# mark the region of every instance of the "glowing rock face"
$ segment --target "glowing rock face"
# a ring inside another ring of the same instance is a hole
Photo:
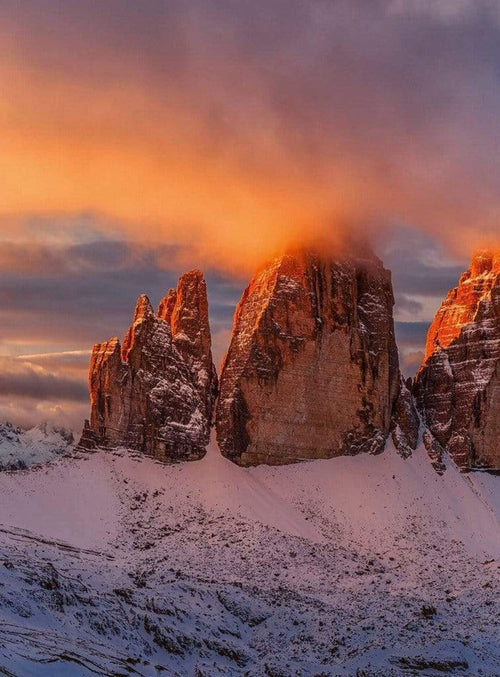
[[[305,459],[324,458],[361,452],[377,453],[382,451],[392,425],[392,416],[400,387],[397,351],[394,336],[392,308],[394,303],[390,274],[370,251],[360,256],[331,260],[304,250],[278,258],[258,273],[245,291],[236,312],[232,337],[221,375],[219,401],[216,416],[217,437],[222,454],[241,465],[293,463]]]
[[[434,450],[440,447],[447,450],[455,462],[463,469],[474,467],[500,468],[500,324],[500,251],[481,250],[474,254],[469,270],[462,274],[458,286],[449,292],[434,320],[428,334],[425,360],[417,375],[415,391],[419,408],[433,438],[432,443]]]
[[[86,424],[80,443],[82,447],[104,446],[109,448],[128,447],[167,461],[194,460],[202,457],[209,441],[211,420],[217,387],[216,371],[212,361],[206,286],[201,271],[192,271],[181,276],[176,290],[171,290],[161,303],[158,314],[154,313],[148,298],[143,295],[137,301],[132,325],[126,334],[122,347],[117,337],[94,347],[90,363],[89,384],[91,403],[91,419]]]

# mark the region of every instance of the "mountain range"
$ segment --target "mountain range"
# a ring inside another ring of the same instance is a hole
[[[206,285],[200,271],[188,271],[154,311],[147,297],[140,296],[124,339],[113,338],[94,347],[90,368],[91,416],[76,447],[37,464],[0,474],[0,673],[11,677],[170,676],[313,677],[500,676],[500,502],[499,479],[500,270],[498,252],[476,251],[470,267],[444,301],[429,332],[425,359],[414,380],[402,379],[393,327],[391,275],[368,249],[333,258],[308,249],[288,252],[257,271],[238,304],[230,343],[219,377],[212,362]],[[2,436],[17,445],[23,433],[7,426]],[[53,439],[53,433],[44,428],[36,439]]]
[[[457,287],[449,292],[429,330],[425,358],[414,381],[405,383],[399,369],[393,317],[394,299],[390,273],[367,247],[353,254],[348,251],[332,259],[314,251],[296,250],[275,259],[255,274],[236,308],[231,341],[221,369],[220,384],[212,360],[206,288],[201,271],[192,271],[181,277],[177,289],[169,292],[155,316],[148,298],[141,295],[122,347],[117,338],[94,347],[90,370],[91,417],[80,443],[82,447],[132,448],[166,461],[200,459],[207,445],[213,413],[220,453],[240,465],[277,464],[360,453],[382,453],[389,435],[405,457],[416,448],[420,433],[436,470],[443,470],[443,454],[447,452],[461,469],[500,467],[500,253],[486,250],[477,251]]]

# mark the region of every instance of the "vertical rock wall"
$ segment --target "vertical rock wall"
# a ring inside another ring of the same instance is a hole
[[[394,304],[390,274],[373,254],[367,253],[361,257],[330,260],[309,251],[300,251],[277,259],[257,274],[245,291],[236,312],[231,343],[222,368],[219,400],[216,417],[217,437],[222,453],[240,465],[277,464],[363,452],[377,453],[382,451],[392,424],[392,413],[399,391],[398,357],[394,336],[392,309]]]
[[[117,337],[94,347],[90,364],[89,383],[91,403],[91,416],[84,429],[80,445],[84,447],[99,446],[132,448],[166,461],[198,459],[203,456],[209,440],[212,415],[217,389],[217,376],[212,360],[206,287],[201,271],[192,271],[181,276],[176,290],[171,290],[160,304],[158,314],[154,313],[148,298],[143,295],[137,301],[132,324],[125,336],[122,347]]]
[[[460,468],[467,469],[475,467],[500,468],[500,251],[481,250],[474,254],[470,268],[461,276],[458,286],[450,291],[436,315],[428,334],[425,360],[417,375],[415,390],[418,406],[433,439],[428,435],[428,446],[434,451],[445,448]]]

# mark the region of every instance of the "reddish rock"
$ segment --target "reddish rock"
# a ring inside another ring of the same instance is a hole
[[[209,439],[211,422],[217,387],[217,378],[211,355],[211,344],[205,281],[200,271],[191,271],[181,277],[176,290],[170,290],[156,316],[147,297],[143,294],[137,301],[132,324],[125,336],[122,347],[117,337],[94,347],[90,365],[89,384],[91,403],[91,419],[85,426],[80,443],[82,447],[104,446],[110,448],[121,446],[137,450],[166,461],[191,460],[203,457]]]
[[[217,393],[217,372],[212,360],[211,343],[206,285],[203,275],[200,271],[193,271],[181,277],[177,288],[169,290],[167,296],[159,303],[158,316],[170,325],[173,344],[196,377],[195,381],[202,400],[206,405],[203,412],[206,419],[211,421],[212,413]]]
[[[309,252],[301,251],[276,259],[256,275],[245,291],[236,311],[231,343],[223,365],[216,419],[217,437],[222,453],[236,463],[247,466],[261,463],[278,464],[364,452],[377,453],[382,451],[392,425],[392,414],[399,390],[398,360],[393,327],[393,297],[390,274],[371,252],[355,257],[345,257],[334,260]]]
[[[447,451],[460,468],[464,470],[475,467],[500,468],[500,251],[482,250],[474,254],[470,268],[461,276],[458,286],[450,291],[438,312],[428,334],[425,360],[417,375],[415,390],[418,406],[430,433],[441,448]]]

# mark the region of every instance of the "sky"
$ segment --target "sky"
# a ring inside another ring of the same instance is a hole
[[[184,269],[202,268],[207,276],[215,356],[219,363],[228,341],[235,304],[256,265],[289,246],[320,241],[333,250],[346,234],[367,237],[394,276],[396,326],[403,369],[410,375],[420,362],[428,324],[447,290],[455,284],[474,247],[498,243],[500,236],[500,4],[494,0],[268,0],[264,3],[241,0],[87,0],[0,0],[0,417],[26,426],[47,419],[77,429],[88,411],[86,373],[92,344],[125,333],[137,295],[145,291],[156,304]]]

